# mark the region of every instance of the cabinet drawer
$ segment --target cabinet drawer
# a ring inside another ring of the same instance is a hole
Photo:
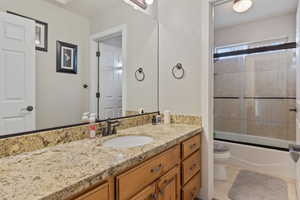
[[[105,184],[104,184],[85,194],[75,199],[76,200],[109,200],[109,184],[107,183]]]
[[[201,139],[200,135],[200,134],[193,137],[182,143],[182,159],[185,159],[186,158],[198,149],[200,148]]]
[[[127,200],[129,199],[139,192],[148,185],[160,177],[177,164],[181,163],[180,162],[180,148],[178,144],[176,146],[157,156],[132,169],[117,177],[117,194],[118,200]]]
[[[183,162],[182,166],[182,170],[183,174],[182,176],[183,184],[185,184],[200,170],[201,164],[201,157],[200,150],[199,150],[193,154]]]
[[[196,197],[197,197],[199,191],[201,187],[201,177],[200,172],[192,178],[191,181],[186,184],[183,188],[182,192],[182,196],[183,200],[192,200]]]

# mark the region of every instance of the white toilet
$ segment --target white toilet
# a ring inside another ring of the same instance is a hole
[[[225,181],[227,180],[227,168],[225,164],[228,159],[229,159],[231,155],[230,153],[230,149],[225,145],[217,143],[214,143],[214,175],[216,180]]]

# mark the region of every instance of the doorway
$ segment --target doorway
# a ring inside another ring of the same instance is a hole
[[[101,56],[100,57],[100,70],[99,74],[100,80],[100,95],[99,101],[100,113],[100,117],[104,119],[111,118],[118,118],[122,116],[122,80],[123,76],[122,47],[122,35],[118,35],[110,38],[104,39],[99,41],[99,47]]]
[[[91,55],[90,60],[91,64],[90,71],[91,80],[90,85],[90,113],[96,113],[98,119],[117,118],[122,117],[126,109],[126,83],[125,85],[126,75],[125,71],[126,63],[126,26],[122,25],[93,35],[90,42],[91,46]]]

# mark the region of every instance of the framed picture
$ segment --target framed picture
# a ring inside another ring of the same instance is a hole
[[[34,20],[36,24],[35,31],[35,40],[36,50],[43,51],[47,52],[48,50],[48,24],[46,23],[32,18],[9,11],[7,11],[7,13],[22,17],[29,19]]]
[[[57,70],[55,71],[65,73],[77,74],[77,71],[78,49],[77,45],[67,43],[59,41],[57,41]]]

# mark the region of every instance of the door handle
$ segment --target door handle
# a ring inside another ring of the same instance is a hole
[[[296,163],[297,163],[300,157],[300,145],[289,145],[289,152],[291,156],[291,157],[295,162]]]
[[[27,106],[26,109],[26,111],[31,112],[34,110],[33,106]]]
[[[295,108],[293,109],[289,109],[290,112],[297,112],[297,109]]]

